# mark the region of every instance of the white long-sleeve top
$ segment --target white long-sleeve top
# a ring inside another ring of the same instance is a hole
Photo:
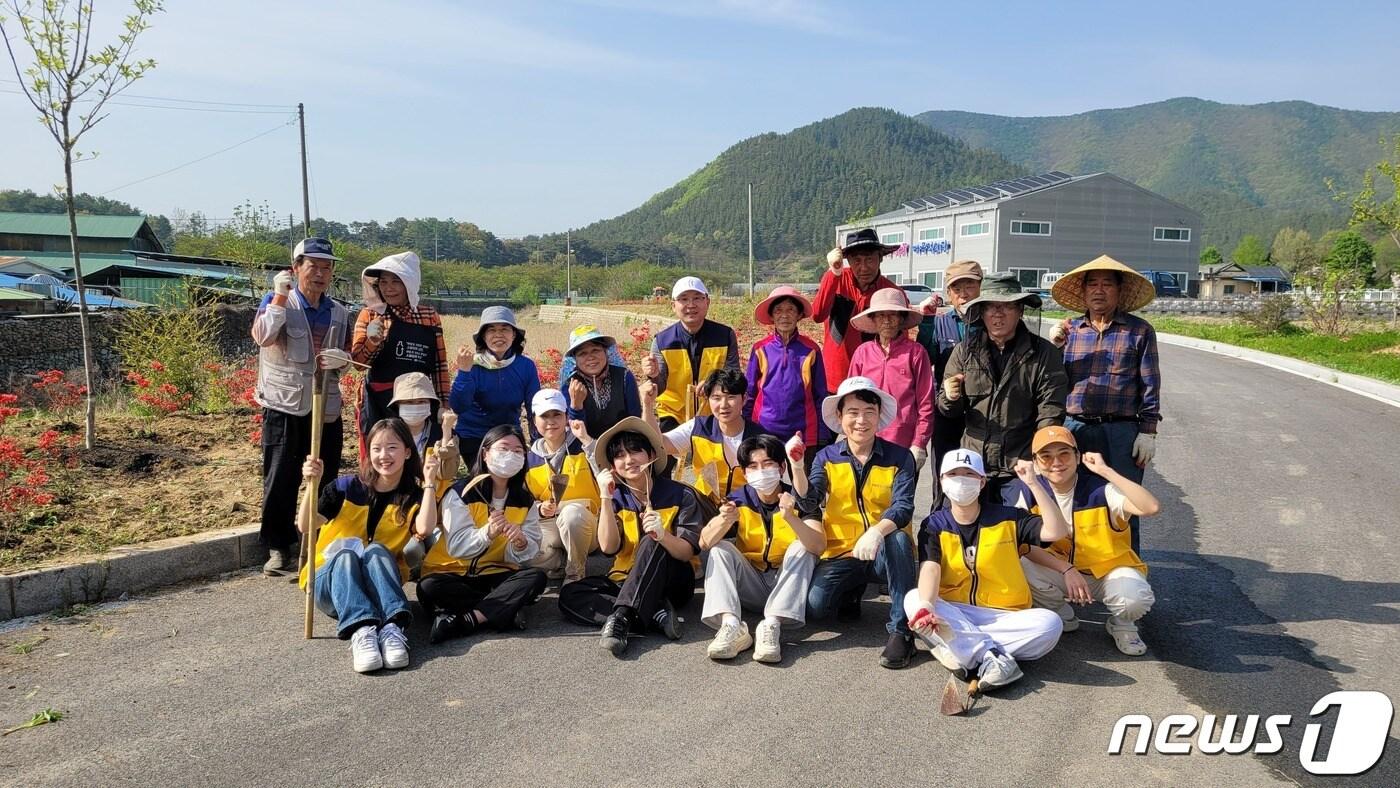
[[[455,558],[470,559],[482,554],[491,543],[486,522],[475,522],[470,509],[455,490],[450,489],[441,501],[441,516],[447,540],[446,547],[448,553]],[[518,564],[523,564],[534,558],[540,550],[541,536],[539,509],[538,504],[532,504],[520,528],[526,539],[526,546],[521,550],[516,550],[513,544],[507,543],[504,554],[507,561]],[[503,508],[503,498],[492,501],[492,508]]]

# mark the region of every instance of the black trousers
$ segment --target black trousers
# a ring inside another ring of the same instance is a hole
[[[674,472],[678,461],[686,459],[683,453],[681,456],[672,455],[668,455],[663,472],[666,477],[674,477]],[[668,416],[659,418],[658,425],[660,432],[665,433],[678,427],[681,422],[674,418]]]
[[[478,454],[484,437],[465,437],[458,435],[458,444],[461,460],[465,469],[463,473],[469,476]]]
[[[637,549],[633,567],[621,586],[606,577],[590,577],[564,585],[559,592],[559,608],[564,617],[581,625],[601,626],[618,605],[633,608],[639,621],[649,621],[665,600],[678,609],[687,604],[695,593],[695,576],[691,562],[676,559],[649,536],[642,539]]]
[[[264,495],[261,512],[260,544],[269,549],[289,549],[300,541],[295,522],[298,504],[297,494],[302,478],[302,465],[310,452],[311,434],[311,415],[296,416],[264,407],[261,439],[263,466]],[[343,421],[339,419],[324,425],[319,456],[324,465],[321,487],[333,483],[339,473],[343,441]]]
[[[486,623],[498,629],[508,628],[514,624],[516,615],[523,607],[536,601],[546,588],[546,573],[537,568],[523,568],[512,572],[503,572],[480,575],[462,575],[446,573],[428,575],[420,580],[417,587],[417,598],[429,616],[439,611],[466,615],[476,609],[486,617]]]

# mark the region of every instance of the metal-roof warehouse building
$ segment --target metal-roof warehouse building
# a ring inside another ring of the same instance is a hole
[[[980,262],[987,272],[1015,272],[1025,287],[1038,287],[1044,273],[1066,272],[1105,253],[1138,270],[1171,271],[1185,292],[1189,278],[1197,272],[1203,218],[1201,214],[1110,173],[1072,176],[1059,171],[978,186],[954,189],[903,203],[900,208],[858,224],[837,226],[838,243],[847,231],[873,226],[884,244],[901,244],[903,248],[883,259],[882,273],[900,284],[921,283],[938,290],[943,288],[943,271],[954,260],[972,259]]]

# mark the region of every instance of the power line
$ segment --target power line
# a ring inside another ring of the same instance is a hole
[[[125,188],[173,173],[179,170],[242,146],[295,123],[295,117],[285,122],[247,139],[159,173],[126,183],[103,192],[98,196],[105,196]]]
[[[224,109],[209,107],[175,106],[123,101],[119,100],[108,100],[105,105],[198,112],[232,114],[283,114],[290,109],[269,110],[249,109]],[[19,95],[26,95],[24,91],[0,88],[0,93]],[[96,99],[85,99],[74,103],[79,104],[86,104],[95,103]]]
[[[211,101],[133,94],[124,91],[112,95],[145,100],[206,105],[234,107],[276,109],[289,110],[294,109],[295,105]],[[0,79],[0,83],[5,83],[15,85],[22,85],[19,81],[7,79]]]

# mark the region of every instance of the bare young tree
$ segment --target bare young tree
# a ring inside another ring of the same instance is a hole
[[[7,0],[0,8],[0,32],[22,91],[39,114],[39,120],[51,134],[63,153],[65,179],[62,196],[67,210],[79,311],[86,388],[85,447],[93,449],[95,438],[95,390],[93,352],[89,332],[87,304],[80,257],[74,195],[73,164],[83,155],[75,150],[81,137],[107,116],[102,112],[107,101],[155,67],[153,59],[137,59],[134,52],[137,37],[149,27],[149,19],[164,8],[158,0],[133,0],[133,12],[126,17],[115,43],[92,47],[94,0],[78,0],[77,4],[63,0]],[[15,40],[23,43],[29,52],[17,51]]]

